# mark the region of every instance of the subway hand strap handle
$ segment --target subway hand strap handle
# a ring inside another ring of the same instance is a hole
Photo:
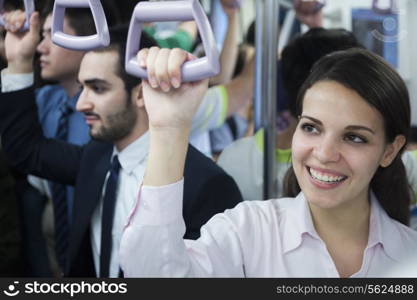
[[[108,46],[110,42],[110,36],[104,11],[102,6],[100,0],[55,0],[53,12],[52,33],[52,40],[55,44],[68,49],[86,51],[102,47]],[[66,8],[87,8],[90,7],[94,20],[97,34],[88,36],[74,36],[66,34],[63,31],[64,17]]]
[[[137,61],[136,56],[139,50],[143,24],[147,22],[184,21],[195,20],[202,40],[206,56],[195,60],[184,63],[182,70],[182,82],[189,82],[196,81],[214,76],[220,72],[219,55],[213,33],[207,17],[203,9],[197,0],[188,0],[186,1],[143,2],[138,3],[134,10],[130,24],[127,45],[125,66],[127,73],[140,78],[147,79],[147,73],[145,69],[140,67]]]
[[[396,12],[397,11],[394,0],[390,0],[390,6],[385,8],[382,8],[380,5],[379,0],[373,0],[372,7],[372,8],[376,13],[383,14],[391,14]]]
[[[35,8],[34,1],[35,0],[24,0],[24,4],[26,16],[26,20],[24,26],[22,30],[28,30],[29,28],[29,22],[31,14],[33,13]],[[2,15],[4,8],[4,1],[6,0],[0,0],[0,26],[4,26],[5,25],[4,22]]]

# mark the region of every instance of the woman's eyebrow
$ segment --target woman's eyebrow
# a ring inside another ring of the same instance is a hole
[[[345,130],[364,130],[369,132],[375,135],[375,132],[371,129],[368,127],[361,125],[350,125],[345,127]],[[321,121],[317,119],[306,115],[303,115],[299,118],[305,118],[311,120],[311,121],[320,125],[322,125],[322,123]]]
[[[351,125],[344,128],[347,130],[364,130],[369,132],[375,135],[375,132],[371,129],[365,126],[357,125]]]
[[[302,119],[300,118],[305,118],[310,120],[317,124],[322,125],[322,122],[319,120],[312,117],[305,115],[303,115],[299,118]]]

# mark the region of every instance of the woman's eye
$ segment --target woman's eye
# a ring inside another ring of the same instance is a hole
[[[348,134],[345,139],[351,142],[356,143],[367,143],[367,140],[364,138],[354,134]]]
[[[307,132],[308,133],[318,133],[318,131],[313,125],[309,124],[303,124],[301,127],[303,131]]]

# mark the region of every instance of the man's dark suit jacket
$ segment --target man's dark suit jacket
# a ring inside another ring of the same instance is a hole
[[[21,236],[21,230],[19,222],[19,215],[17,199],[15,192],[15,184],[13,176],[8,167],[8,163],[0,146],[0,277],[17,277],[23,275],[22,243]]]
[[[47,139],[43,136],[41,126],[38,121],[34,93],[32,88],[22,90],[8,93],[2,93],[0,98],[0,131],[3,147],[11,162],[19,169],[26,173],[31,174],[51,180],[75,186],[75,193],[73,223],[70,234],[69,265],[65,271],[65,276],[78,277],[96,277],[93,261],[90,239],[90,225],[93,212],[99,203],[114,144],[94,140],[82,147],[51,139]],[[208,158],[190,145],[187,155],[184,174],[184,196],[183,213],[187,229],[185,237],[193,239],[199,237],[199,228],[215,214],[233,207],[243,199],[233,179]]]

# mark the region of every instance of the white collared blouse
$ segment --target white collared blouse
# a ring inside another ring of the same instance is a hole
[[[182,213],[182,202],[183,180],[176,183],[161,187],[142,187],[138,201],[130,216],[122,236],[120,251],[120,260],[125,276],[132,277],[147,277],[151,276],[164,277],[340,277],[325,244],[315,230],[307,201],[301,192],[296,198],[286,198],[264,201],[246,201],[222,214],[215,215],[201,230],[201,237],[195,241],[182,239],[185,229]],[[379,204],[375,196],[371,193],[370,229],[368,243],[364,253],[362,267],[351,277],[385,277],[390,269],[402,264],[403,260],[411,256],[417,256],[417,232],[390,218]],[[147,245],[140,253],[136,252],[140,245]]]

